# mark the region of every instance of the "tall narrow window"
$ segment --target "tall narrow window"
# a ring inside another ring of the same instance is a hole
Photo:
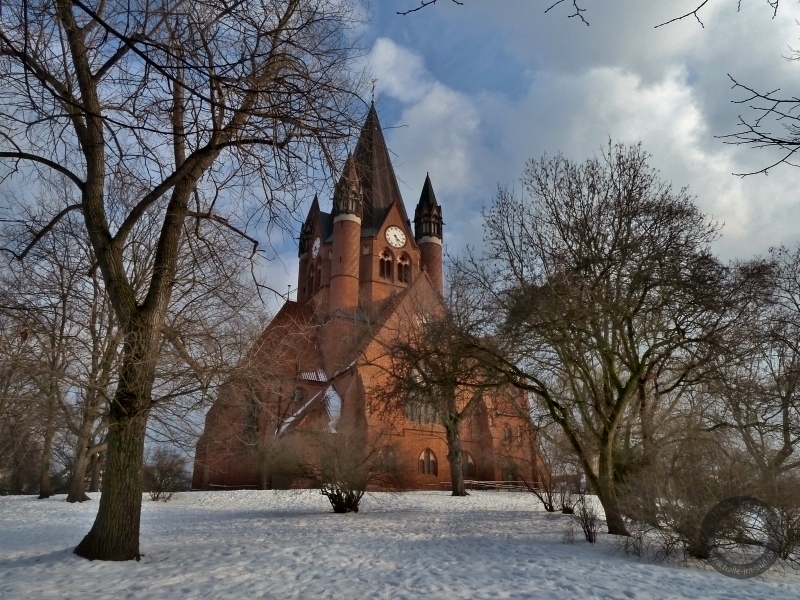
[[[419,465],[418,469],[420,474],[427,475],[438,475],[437,459],[434,453],[430,449],[426,449],[421,454],[419,458]]]
[[[380,253],[379,260],[379,274],[380,278],[390,281],[392,280],[392,273],[393,269],[392,264],[392,255],[387,251],[385,250]]]
[[[462,452],[462,465],[461,463],[462,473],[463,477],[468,478],[475,478],[476,470],[474,459],[472,457],[468,452]]]
[[[411,282],[411,262],[407,255],[403,255],[398,262],[398,271],[397,276],[399,281],[407,284]]]
[[[318,263],[317,266],[316,285],[318,290],[321,287],[322,283],[321,263]]]
[[[309,267],[308,278],[308,293],[309,297],[314,294],[315,290],[314,283],[315,285],[315,279],[314,275],[315,271],[313,264]]]
[[[504,424],[502,428],[502,441],[507,444],[511,443],[512,439],[512,433],[511,429],[508,425]]]

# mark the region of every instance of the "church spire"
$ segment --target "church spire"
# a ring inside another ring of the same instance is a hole
[[[408,219],[374,103],[372,103],[363,126],[353,155],[358,167],[363,193],[363,225],[365,229],[376,230],[381,226],[392,204],[396,203],[404,222]]]
[[[414,221],[415,227],[415,238],[418,242],[425,237],[434,237],[441,241],[442,239],[443,221],[441,208],[437,202],[429,176],[427,173],[423,187],[419,202],[416,208]]]
[[[348,155],[339,181],[335,189],[333,201],[333,211],[334,219],[337,215],[344,214],[348,214],[357,216],[361,219],[363,208],[363,192],[357,167],[354,159],[352,155]]]
[[[426,173],[426,177],[418,204],[415,211],[415,239],[421,251],[421,265],[427,272],[432,283],[439,293],[443,292],[442,242],[443,238],[443,222],[442,211],[436,199],[429,176]]]

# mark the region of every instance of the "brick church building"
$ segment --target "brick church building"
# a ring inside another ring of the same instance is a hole
[[[404,205],[374,105],[366,117],[357,145],[347,161],[334,192],[331,212],[324,212],[315,197],[300,234],[297,300],[285,303],[242,362],[236,373],[220,390],[217,400],[207,414],[204,431],[197,444],[193,478],[193,489],[264,487],[288,485],[271,474],[280,440],[303,437],[296,433],[323,424],[335,430],[336,422],[346,417],[371,431],[387,431],[387,418],[393,421],[388,439],[410,489],[428,489],[446,485],[450,477],[443,426],[407,412],[393,415],[373,408],[380,395],[382,337],[387,331],[419,323],[419,312],[435,313],[442,308],[443,267],[442,263],[443,213],[427,176],[414,212],[413,230]],[[500,392],[488,395],[462,428],[464,479],[480,481],[531,480],[532,442],[525,422]]]

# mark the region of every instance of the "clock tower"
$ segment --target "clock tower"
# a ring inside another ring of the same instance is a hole
[[[413,230],[400,192],[374,105],[369,110],[355,149],[347,159],[334,193],[331,213],[322,212],[316,197],[300,235],[300,263],[297,301],[312,304],[320,317],[354,317],[361,313],[373,314],[381,311],[392,298],[407,289],[420,277],[427,277],[436,291],[442,293],[442,228],[441,209],[436,202],[429,176],[425,181],[415,216]]]

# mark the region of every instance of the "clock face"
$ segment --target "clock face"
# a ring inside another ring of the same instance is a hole
[[[385,234],[387,242],[394,248],[402,248],[406,243],[406,236],[402,229],[396,226],[392,226],[387,229]]]
[[[319,253],[321,246],[321,241],[319,237],[316,237],[313,243],[312,248],[312,258],[316,258]]]

